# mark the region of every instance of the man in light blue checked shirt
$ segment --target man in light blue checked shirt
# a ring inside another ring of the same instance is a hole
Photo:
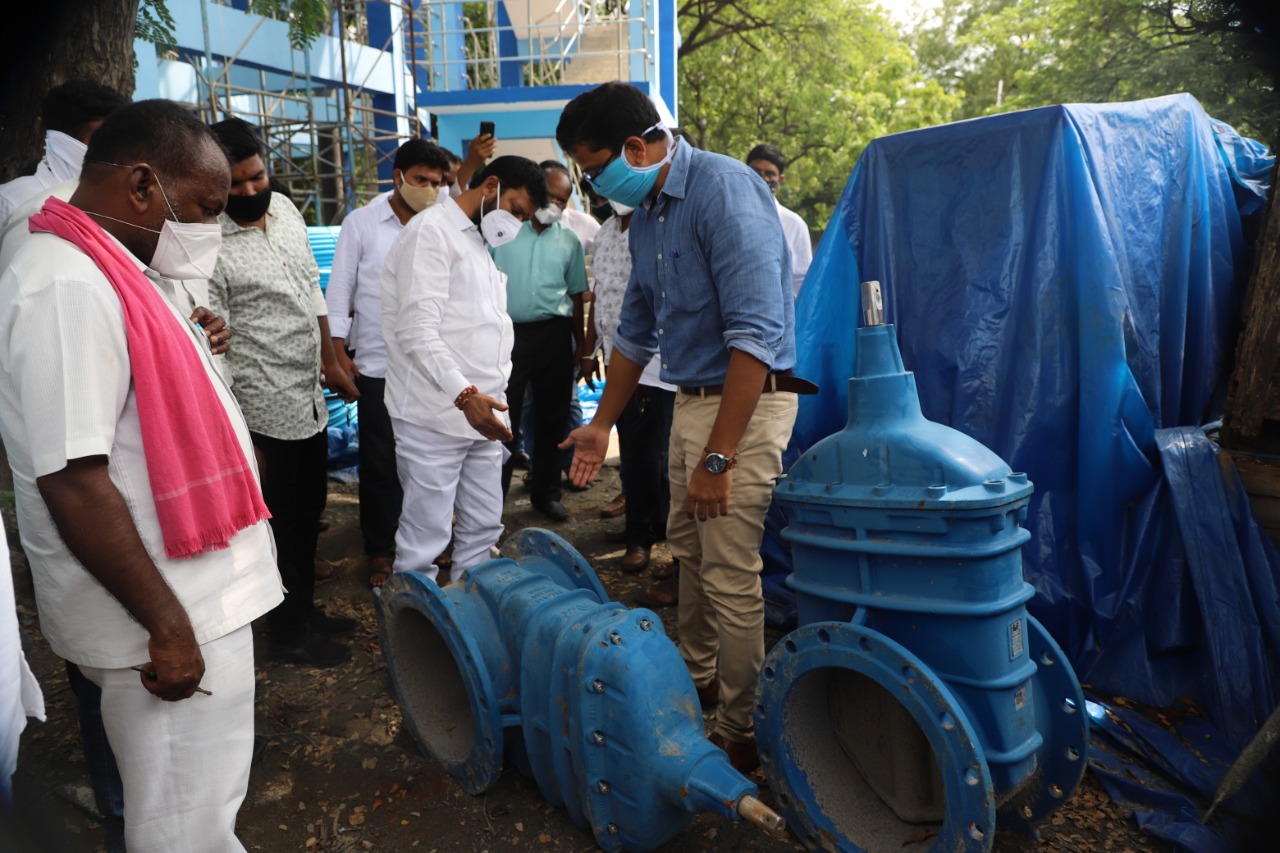
[[[631,85],[610,82],[573,99],[561,115],[556,137],[599,195],[636,209],[629,232],[633,264],[603,398],[591,423],[573,432],[563,446],[576,447],[571,477],[578,484],[593,481],[606,454],[608,435],[653,353],[661,354],[661,380],[679,386],[669,454],[671,497],[667,544],[682,566],[678,618],[681,650],[704,706],[717,706],[716,730],[711,737],[743,772],[757,765],[752,716],[756,681],[764,655],[760,544],[773,487],[796,415],[798,393],[812,393],[816,387],[791,375],[795,359],[794,320],[788,251],[773,201],[763,181],[741,162],[676,142],[647,96]]]

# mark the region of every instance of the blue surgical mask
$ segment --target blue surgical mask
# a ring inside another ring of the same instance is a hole
[[[652,191],[661,168],[673,159],[675,148],[674,139],[669,129],[659,123],[640,133],[641,138],[656,129],[663,130],[667,140],[667,153],[660,162],[645,167],[636,167],[627,162],[624,156],[620,156],[600,171],[590,183],[598,194],[632,208],[637,207]]]

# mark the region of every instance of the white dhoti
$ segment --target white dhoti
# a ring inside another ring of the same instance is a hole
[[[200,686],[212,692],[211,697],[198,693],[185,700],[167,703],[144,689],[138,672],[128,669],[105,669],[81,666],[82,673],[102,689],[102,714],[110,745],[116,757],[124,789],[126,847],[132,853],[242,853],[245,849],[235,835],[236,816],[247,789],[253,748],[255,679],[252,630],[248,624],[200,647],[206,668]]]
[[[454,437],[395,417],[391,418],[396,442],[397,469],[404,497],[396,538],[395,571],[418,571],[435,580],[438,570],[434,562],[453,539],[451,579],[457,580],[464,571],[487,560],[502,531],[503,496],[501,488],[502,444],[476,435],[475,439]]]

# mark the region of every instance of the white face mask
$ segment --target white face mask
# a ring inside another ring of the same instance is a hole
[[[175,280],[197,280],[210,278],[213,274],[222,240],[220,223],[185,223],[177,221],[177,215],[168,199],[161,183],[156,175],[156,183],[173,219],[166,219],[159,230],[131,223],[101,214],[96,215],[160,235],[149,268],[162,277]],[[102,164],[125,168],[131,167],[99,160]]]
[[[481,234],[491,247],[496,248],[515,239],[523,224],[515,215],[508,211],[500,208],[491,211],[487,214],[483,213],[483,198],[481,204],[482,215],[480,225]],[[499,200],[501,195],[501,188],[499,183],[495,201]]]
[[[621,217],[633,212],[634,208],[609,199],[608,203],[617,215]]]
[[[550,203],[536,212],[535,217],[543,226],[549,226],[561,220],[564,211],[556,204]]]
[[[166,219],[159,232],[160,236],[149,267],[163,277],[176,280],[209,279],[213,274],[222,240],[221,226],[217,223],[183,223]]]
[[[173,218],[165,220],[159,232],[160,236],[149,267],[163,277],[178,280],[209,279],[213,274],[222,240],[220,223],[186,223],[180,222],[157,176],[156,183]]]

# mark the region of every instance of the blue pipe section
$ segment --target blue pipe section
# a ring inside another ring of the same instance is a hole
[[[503,556],[468,571],[465,581],[441,589],[420,573],[396,572],[384,587],[377,603],[382,647],[405,723],[425,754],[441,763],[470,794],[482,793],[495,783],[507,759],[535,780],[548,803],[565,808],[576,824],[590,829],[603,851],[652,851],[679,833],[694,814],[707,811],[735,821],[741,815],[761,824],[756,786],[732,768],[726,755],[706,739],[696,691],[682,659],[654,613],[612,602],[587,562],[563,538],[532,528],[514,534],[504,546]],[[782,822],[765,808],[777,828]]]
[[[1030,536],[1021,526],[1033,485],[978,441],[923,417],[914,376],[904,368],[893,325],[871,325],[857,329],[857,364],[849,385],[849,419],[845,429],[816,443],[779,482],[774,495],[790,523],[781,536],[792,546],[799,621],[802,627],[772,649],[761,676],[756,733],[767,775],[793,828],[810,843],[857,851],[891,848],[905,825],[937,824],[930,850],[990,850],[997,823],[1026,832],[1069,797],[1083,775],[1087,732],[1080,686],[1057,645],[1025,609],[1035,590],[1022,577],[1021,548]],[[810,745],[800,728],[834,734],[841,751]]]

